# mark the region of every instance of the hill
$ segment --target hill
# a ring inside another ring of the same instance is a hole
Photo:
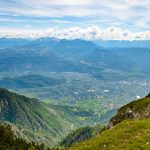
[[[132,74],[130,72],[137,74],[138,66],[134,62],[133,57],[132,60],[129,56],[121,55],[116,52],[112,51],[107,48],[104,48],[95,44],[94,42],[76,39],[77,40],[73,40],[46,38],[39,38],[41,39],[29,40],[25,40],[23,43],[22,40],[16,39],[17,44],[20,40],[20,45],[18,44],[10,48],[3,46],[6,42],[8,45],[8,43],[16,40],[12,39],[0,39],[0,41],[3,41],[4,43],[1,47],[0,52],[0,72],[26,72],[28,71],[35,72],[35,71],[39,73],[40,71],[47,72],[71,72],[86,73],[93,74],[93,72],[99,75],[103,74],[103,70],[113,69],[116,74],[120,74],[117,70],[120,70],[124,72],[128,70],[128,74]]]
[[[90,63],[94,65],[93,68],[94,66],[102,69],[107,69],[105,68],[109,69],[124,70],[131,69],[126,67],[132,67],[130,68],[135,67],[134,61],[130,60],[132,59],[127,60],[127,59],[128,58],[123,55],[121,55],[115,52],[113,52],[107,49],[103,48],[99,48],[95,50],[88,54],[84,56],[84,59],[85,61]],[[97,62],[97,66],[96,64]]]
[[[150,66],[150,61],[149,59],[150,55],[150,51],[149,47],[147,48],[141,48],[136,46],[134,47],[127,47],[129,48],[122,47],[116,48],[118,47],[114,48],[110,48],[110,50],[113,52],[119,53],[117,54],[123,55],[129,59],[129,58],[134,61],[141,71],[142,70],[144,72],[149,74],[150,72],[149,70]]]
[[[32,99],[6,90],[1,88],[0,91],[0,122],[3,123],[8,123],[12,126],[17,135],[18,135],[29,141],[34,141],[39,143],[43,143],[47,145],[52,146],[67,135],[72,129],[75,129],[82,126],[86,124],[89,125],[95,124],[96,118],[99,116],[97,116],[92,112],[88,111],[78,108],[74,108],[70,107],[67,108],[59,106],[47,105],[44,103],[39,102],[37,99]]]
[[[23,75],[25,76],[11,78],[7,77],[6,79],[6,77],[0,80],[0,87],[7,88],[13,88],[11,89],[18,88],[32,88],[43,87],[52,86],[59,85],[65,82],[65,80],[61,79],[56,79],[43,76],[39,75]]]
[[[102,125],[98,125],[95,127],[83,127],[73,131],[66,137],[61,141],[59,145],[63,147],[68,147],[72,146],[77,143],[80,142],[85,141],[92,138],[93,137],[97,136],[101,131],[102,131],[103,127]]]
[[[0,149],[3,150],[18,150],[16,149],[23,150],[29,150],[27,149],[33,150],[31,149],[38,150],[45,150],[44,145],[39,145],[35,143],[32,142],[32,143],[27,142],[23,139],[16,136],[9,125],[1,124],[0,127]]]
[[[96,46],[92,42],[88,42],[81,40],[62,40],[47,38],[43,38],[39,39],[26,41],[25,39],[25,43],[22,43],[22,40],[18,40],[16,38],[16,43],[20,41],[20,45],[16,44],[16,46],[8,47],[7,48],[8,43],[14,41],[15,43],[15,39],[0,39],[0,44],[1,44],[1,41],[5,42],[1,45],[0,46],[0,72],[17,72],[17,73],[30,71],[35,72],[41,72],[39,71],[47,72],[45,71],[52,72],[88,72],[89,67],[83,64],[82,64],[78,61],[74,61],[69,57],[75,57],[76,55],[76,50],[83,53],[85,49],[90,48],[90,50],[94,49]],[[6,47],[4,46],[3,45],[5,45],[6,42]]]
[[[122,150],[127,149],[125,150],[134,149],[141,150],[139,149],[149,150],[150,144],[150,108],[149,110],[150,102],[150,95],[149,95],[144,98],[130,103],[124,106],[118,110],[118,112],[115,117],[113,117],[110,121],[108,128],[95,137],[91,138],[91,139],[84,142],[79,143],[70,148],[72,150],[88,150],[86,149],[93,150],[105,150],[103,149],[112,150]]]
[[[117,113],[116,116],[115,116],[112,118],[110,120],[109,126],[113,126],[127,119],[133,119],[137,120],[139,119],[150,118],[150,95],[146,96],[145,98],[138,100],[132,102],[120,108]]]
[[[77,144],[72,148],[69,149],[73,150],[105,150],[103,149],[110,150],[132,150],[130,149],[137,150],[141,150],[141,149],[145,150],[149,150],[150,144],[150,123],[150,119],[145,119],[143,120],[136,120],[138,121],[128,120],[124,121],[116,126],[110,130],[106,130],[104,131],[98,136],[88,141],[81,143]]]

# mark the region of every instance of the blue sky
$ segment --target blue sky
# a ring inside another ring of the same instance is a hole
[[[139,32],[146,32],[150,31],[150,0],[0,0],[0,30],[24,30],[30,31],[47,30],[51,28],[67,29],[77,27],[84,29],[84,28],[95,27],[99,28],[102,30],[108,29],[113,27],[117,29],[127,30],[134,33]]]

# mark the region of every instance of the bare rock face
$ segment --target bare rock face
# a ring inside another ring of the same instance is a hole
[[[150,118],[150,93],[149,95],[142,99],[137,100],[130,103],[126,105],[119,109],[116,115],[112,118],[110,120],[108,127],[111,128],[117,124],[127,119],[134,119],[136,120],[146,118]]]

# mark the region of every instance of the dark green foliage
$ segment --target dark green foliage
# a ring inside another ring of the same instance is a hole
[[[150,92],[149,94],[145,97],[150,97]]]
[[[12,125],[13,125],[18,135],[20,135],[24,138],[30,141],[34,141],[39,143],[43,143],[49,146],[52,146],[58,142],[58,141],[63,139],[71,130],[71,129],[75,129],[84,125],[94,125],[94,124],[98,117],[94,112],[85,110],[77,107],[70,107],[62,106],[48,105],[44,103],[40,102],[36,99],[32,99],[12,92],[7,91],[6,89],[1,89],[0,87],[0,122],[8,122]]]
[[[47,129],[49,124],[50,125],[51,125],[55,123],[57,124],[57,121],[54,114],[51,113],[47,110],[44,107],[38,100],[28,98],[24,96],[18,95],[14,93],[8,91],[4,89],[0,89],[0,100],[1,104],[0,106],[1,110],[0,114],[0,120],[3,121],[9,121],[9,122],[18,124],[25,127],[33,129],[35,131],[41,128]],[[53,122],[50,121],[53,120]],[[45,118],[42,117],[47,117]]]
[[[83,127],[73,131],[65,138],[64,137],[63,141],[60,142],[60,146],[69,147],[77,143],[82,142],[91,138],[94,137],[100,133],[103,128],[102,126],[98,125],[95,127]]]
[[[8,122],[16,126],[17,133],[23,135],[27,139],[31,141],[35,141],[40,143],[44,143],[48,145],[49,145],[53,144],[66,135],[69,131],[70,123],[62,120],[62,118],[58,116],[49,108],[44,105],[37,100],[28,98],[24,96],[18,95],[14,93],[8,91],[4,89],[0,89],[0,121],[3,122]]]
[[[26,142],[24,139],[20,138],[17,137],[13,132],[10,125],[5,125],[0,124],[0,150],[47,150],[45,149],[49,150],[42,144],[40,145],[33,142],[31,143]]]

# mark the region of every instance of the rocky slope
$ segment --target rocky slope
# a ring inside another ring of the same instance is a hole
[[[135,119],[135,120],[139,119],[150,118],[150,94],[148,95],[144,98],[139,100],[134,101],[120,108],[117,113],[113,118],[111,118],[109,125],[110,127],[115,125],[127,119]]]
[[[137,100],[130,103],[126,105],[119,109],[117,114],[111,119],[109,124],[107,128],[98,135],[94,137],[89,140],[76,144],[72,147],[68,149],[75,150],[125,150],[129,150],[133,149],[139,150],[143,149],[144,150],[149,150],[150,144],[150,93],[149,95],[142,99]]]

